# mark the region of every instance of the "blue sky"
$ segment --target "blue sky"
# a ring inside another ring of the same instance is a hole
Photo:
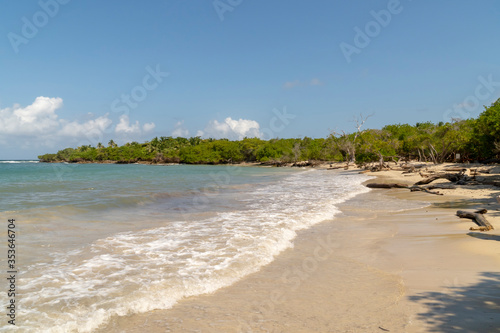
[[[108,142],[145,141],[157,136],[191,136],[240,138],[244,136],[277,137],[327,137],[332,130],[354,131],[353,116],[374,114],[366,123],[367,128],[380,128],[386,124],[447,121],[453,118],[476,117],[488,105],[500,97],[500,73],[498,33],[500,29],[500,4],[496,1],[425,1],[421,0],[357,1],[172,0],[148,1],[43,0],[39,1],[4,1],[0,21],[0,159],[32,159],[38,155],[67,147]]]

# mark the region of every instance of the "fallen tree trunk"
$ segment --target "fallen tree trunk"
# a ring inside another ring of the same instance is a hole
[[[439,195],[443,195],[443,194],[436,191],[432,191],[430,190],[438,188],[445,189],[452,189],[456,188],[452,185],[437,185],[433,186],[433,185],[427,187],[423,187],[415,185],[410,186],[410,185],[403,184],[397,183],[370,183],[365,185],[366,187],[373,188],[385,189],[398,188],[406,188],[413,192],[418,191],[422,191],[431,194]]]
[[[407,188],[410,186],[405,184],[391,183],[370,183],[365,185],[367,186],[365,187],[374,188]]]
[[[430,185],[425,187],[425,188],[430,190],[435,189],[454,189],[458,188],[454,185],[448,184],[437,184],[433,185]]]
[[[486,185],[492,185],[498,187],[500,187],[500,181],[496,180],[493,180],[485,179],[477,182],[481,183],[479,184]]]
[[[437,174],[433,171],[428,171],[427,173],[421,172],[419,172],[419,175],[423,178],[427,178],[435,175]]]
[[[415,165],[407,164],[401,164],[400,167],[401,168],[405,170],[403,173],[412,173],[417,172],[417,169],[421,169],[427,166],[424,164]]]
[[[394,167],[390,169],[393,171],[405,171],[408,170],[400,167],[399,167]]]
[[[442,173],[423,179],[420,181],[414,184],[415,185],[425,185],[430,183],[438,179],[446,179],[452,182],[457,182],[465,179],[468,176],[465,176],[464,172],[454,174],[450,173]]]
[[[416,171],[415,167],[411,167],[413,168],[405,169],[407,171],[405,171],[401,173],[406,174],[415,173]]]
[[[461,210],[457,211],[456,215],[461,218],[466,218],[470,219],[476,224],[480,227],[479,228],[475,228],[471,227],[470,230],[474,230],[487,231],[492,230],[494,229],[492,225],[488,222],[484,216],[483,215],[488,211],[485,209],[484,209],[474,212],[461,211]]]
[[[429,189],[422,187],[414,185],[415,186],[409,187],[409,188],[411,192],[420,191],[422,191],[431,194],[439,195],[443,195],[443,194],[436,191],[430,191]]]
[[[443,170],[443,171],[447,172],[454,171],[461,171],[466,170],[466,168],[458,167],[450,167]]]
[[[422,168],[428,166],[425,164],[409,164],[405,163],[400,165],[402,166],[400,167],[407,169],[414,168],[419,169],[417,168]]]

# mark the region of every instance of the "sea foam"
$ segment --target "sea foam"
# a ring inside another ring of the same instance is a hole
[[[269,264],[279,253],[292,246],[298,231],[326,220],[331,220],[339,213],[338,204],[369,190],[360,184],[369,177],[363,175],[311,170],[290,174],[274,183],[242,189],[233,193],[234,201],[229,207],[206,218],[165,221],[162,227],[117,233],[100,239],[72,251],[51,253],[52,260],[27,267],[20,282],[23,287],[22,302],[19,309],[23,318],[23,327],[38,332],[90,332],[109,321],[112,317],[170,308],[182,298],[213,292],[231,284]]]

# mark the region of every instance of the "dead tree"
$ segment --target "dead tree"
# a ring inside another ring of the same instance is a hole
[[[363,132],[361,129],[364,124],[367,120],[369,118],[374,115],[372,114],[371,114],[365,117],[364,118],[362,114],[360,114],[359,117],[354,117],[354,121],[356,124],[356,130],[353,141],[353,147],[355,147],[356,140]],[[352,162],[355,163],[355,148],[353,151]]]
[[[356,131],[352,140],[351,140],[346,132],[342,130],[342,134],[334,131],[330,134],[334,137],[338,136],[340,140],[337,145],[342,150],[346,151],[348,156],[347,157],[347,168],[349,167],[349,163],[355,163],[356,161],[355,157],[356,151],[356,141],[359,136],[365,131],[360,130],[369,117],[370,118],[374,114],[371,114],[365,117],[361,113],[358,117],[354,117],[354,121],[356,124]]]

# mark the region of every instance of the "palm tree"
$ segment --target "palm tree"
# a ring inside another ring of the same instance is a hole
[[[78,146],[78,151],[80,152],[84,152],[91,148],[91,145],[83,145],[79,147]]]

